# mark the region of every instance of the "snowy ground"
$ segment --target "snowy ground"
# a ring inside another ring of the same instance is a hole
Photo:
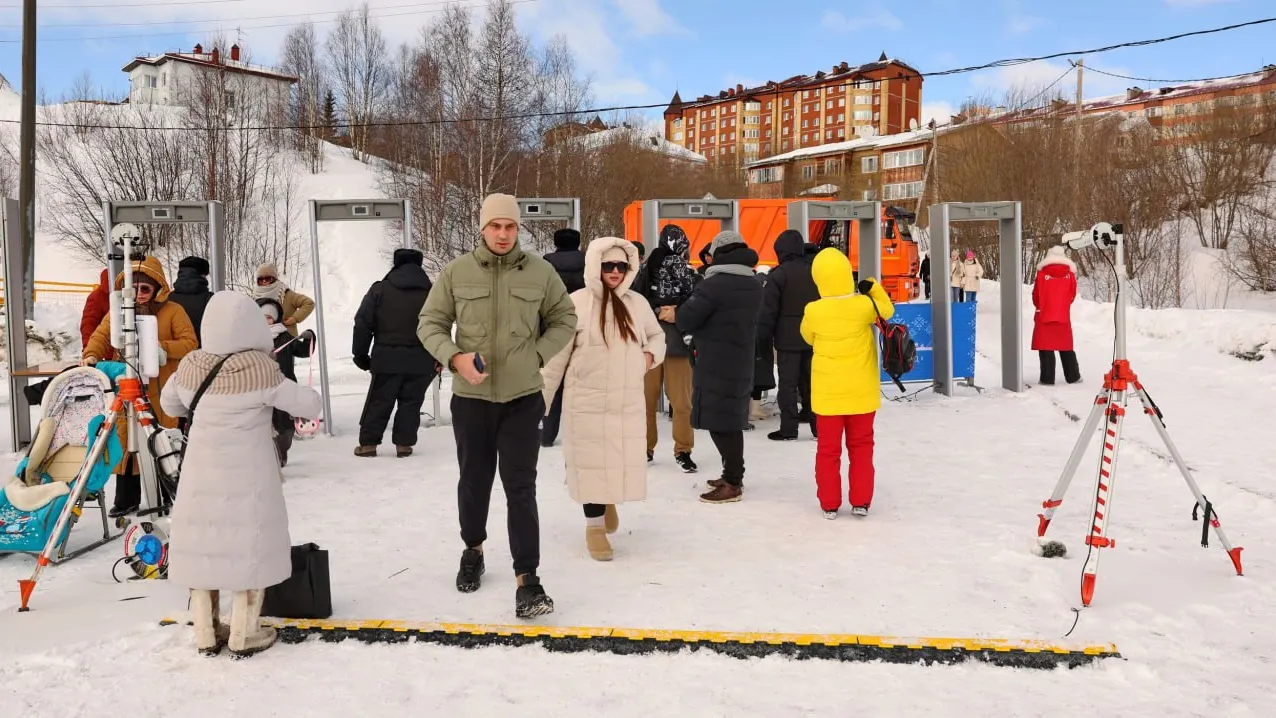
[[[45,573],[27,614],[16,615],[17,582],[32,570],[29,556],[0,558],[0,715],[94,715],[105,705],[127,705],[134,715],[212,716],[251,704],[254,715],[419,715],[424,704],[454,715],[496,715],[524,707],[565,715],[1057,715],[1266,716],[1276,707],[1276,560],[1276,487],[1269,472],[1270,400],[1276,387],[1276,357],[1252,363],[1229,356],[1230,344],[1276,334],[1276,314],[1231,312],[1133,312],[1130,346],[1134,367],[1164,410],[1170,431],[1244,556],[1247,576],[1237,578],[1220,546],[1201,549],[1190,496],[1143,415],[1131,411],[1109,527],[1118,547],[1104,553],[1094,605],[1084,610],[1068,642],[1116,642],[1124,657],[1092,668],[1043,672],[977,666],[931,667],[751,660],[705,655],[631,657],[551,654],[537,648],[464,650],[420,644],[375,647],[357,643],[281,645],[243,664],[197,657],[186,627],[160,628],[156,621],[186,608],[180,589],[160,583],[116,584],[109,576],[119,543]],[[541,461],[542,577],[558,608],[544,624],[664,628],[1062,639],[1074,622],[1097,442],[1055,519],[1053,534],[1078,555],[1052,562],[1030,554],[1040,503],[1050,492],[1080,428],[1067,414],[1086,415],[1110,357],[1111,307],[1078,302],[1075,312],[1084,383],[1011,394],[999,390],[996,291],[981,292],[978,383],[990,389],[884,405],[877,423],[878,488],[871,518],[824,521],[814,500],[812,440],[774,445],[764,439],[774,419],[748,436],[746,500],[731,506],[707,506],[695,500],[717,459],[707,436],[698,435],[699,476],[677,472],[663,437],[646,502],[622,507],[615,562],[596,564],[584,552],[582,517],[562,485],[561,448],[544,450]],[[342,372],[333,393],[339,437],[298,444],[286,473],[292,538],[330,549],[336,617],[510,623],[514,588],[498,491],[489,528],[488,577],[479,593],[461,596],[452,585],[459,548],[455,503],[456,466],[450,428],[426,430],[413,458],[356,459],[351,452],[363,386],[355,373]],[[1036,356],[1026,355],[1027,377],[1035,384]]]

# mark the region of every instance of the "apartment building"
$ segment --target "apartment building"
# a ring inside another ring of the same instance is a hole
[[[207,73],[227,73],[233,80],[226,91],[225,104],[230,109],[249,106],[264,110],[277,108],[286,103],[298,78],[268,67],[241,62],[239,44],[231,45],[228,58],[216,46],[206,53],[202,45],[196,44],[191,52],[174,51],[152,56],[137,56],[121,69],[129,75],[130,89],[128,103],[141,106],[169,105],[184,106],[207,100],[194,90],[200,78]]]
[[[895,134],[918,128],[920,114],[922,78],[916,69],[883,53],[878,61],[854,67],[845,62],[813,75],[801,75],[751,88],[742,85],[684,102],[676,91],[664,115],[666,140],[703,155],[712,163],[729,162],[741,167],[758,159],[785,152],[843,142],[853,138]]]

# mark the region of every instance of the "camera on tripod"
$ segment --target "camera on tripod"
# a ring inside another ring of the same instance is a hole
[[[1119,245],[1123,235],[1123,224],[1114,225],[1106,222],[1101,222],[1096,224],[1089,230],[1065,233],[1061,239],[1061,243],[1074,250],[1080,250],[1092,247],[1100,250]]]
[[[121,223],[111,228],[111,249],[108,255],[108,261],[125,261],[127,252],[127,260],[135,262],[141,262],[146,258],[149,247],[149,242],[143,238],[139,227],[131,223]]]

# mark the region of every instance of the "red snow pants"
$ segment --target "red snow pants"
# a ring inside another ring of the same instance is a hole
[[[872,501],[874,486],[874,473],[873,460],[875,411],[865,414],[816,417],[818,434],[815,468],[818,500],[823,510],[830,511],[838,509],[842,503],[841,480],[841,445],[844,434],[848,453],[849,465],[848,475],[849,483],[848,501],[850,505],[868,507]]]

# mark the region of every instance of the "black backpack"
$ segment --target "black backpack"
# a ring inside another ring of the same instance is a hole
[[[883,369],[901,391],[907,390],[899,378],[913,369],[916,356],[916,345],[906,324],[884,321],[874,300],[869,295],[865,294],[870,300],[878,317],[876,324],[881,332],[881,353]]]

